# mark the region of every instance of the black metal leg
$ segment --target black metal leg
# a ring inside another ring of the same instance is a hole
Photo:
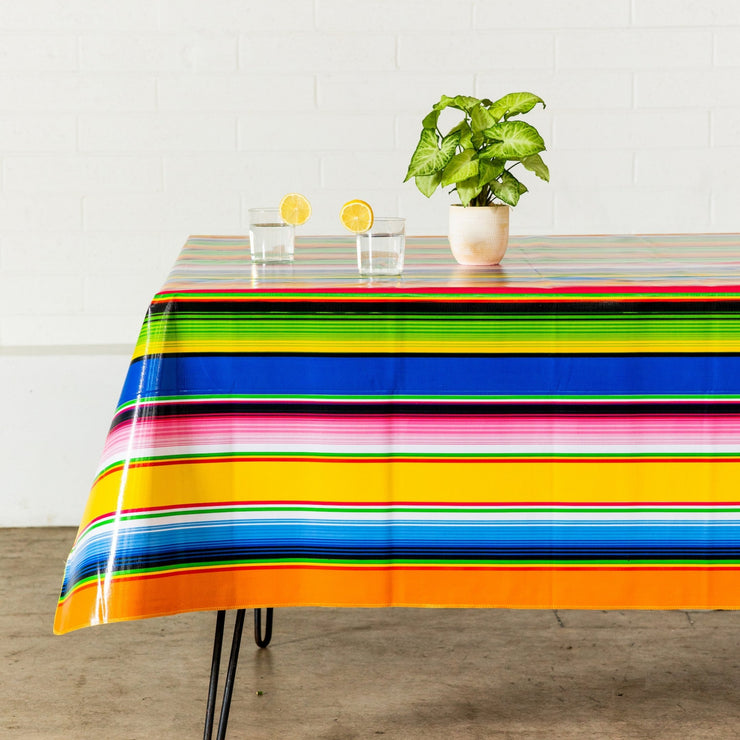
[[[263,648],[267,647],[271,641],[273,620],[273,608],[266,608],[265,629],[264,637],[262,636],[261,623],[261,609],[254,609],[254,631],[255,641],[258,647]]]
[[[245,615],[245,609],[237,610],[230,657],[227,673],[216,740],[224,740],[226,732],[235,679]],[[213,729],[216,698],[225,620],[225,611],[218,611],[217,618],[210,678],[206,717],[204,732],[204,740],[211,740]]]
[[[212,736],[218,679],[219,670],[225,619],[225,611],[218,611],[217,618],[212,660],[211,669],[204,734],[204,740],[211,740]]]
[[[218,731],[217,736],[217,740],[223,740],[226,736],[226,731],[237,666],[238,659],[245,615],[245,609],[241,609],[237,611],[232,642],[231,652],[225,685]]]

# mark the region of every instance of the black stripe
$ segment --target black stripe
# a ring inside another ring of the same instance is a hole
[[[554,542],[547,545],[529,545],[468,547],[454,544],[444,547],[404,547],[333,545],[329,544],[318,546],[276,543],[257,546],[234,544],[217,547],[173,550],[166,549],[147,553],[135,552],[119,554],[112,566],[104,555],[88,559],[70,574],[63,585],[62,598],[78,581],[102,572],[192,565],[202,562],[214,561],[231,563],[247,560],[260,561],[280,558],[301,560],[311,558],[339,560],[367,561],[389,559],[399,564],[418,559],[442,561],[470,560],[482,563],[492,563],[528,560],[577,563],[583,561],[602,561],[614,565],[629,564],[635,561],[673,562],[687,560],[711,563],[717,560],[740,560],[740,543],[718,546],[707,545],[681,546],[667,545],[561,546]]]
[[[335,417],[356,415],[370,417],[379,415],[442,416],[522,416],[533,415],[549,417],[564,416],[617,416],[649,415],[665,417],[735,415],[740,414],[740,403],[724,402],[637,401],[597,402],[540,401],[528,403],[514,402],[442,402],[434,401],[417,403],[400,401],[396,402],[379,401],[375,402],[339,401],[335,402],[288,400],[258,402],[250,401],[162,403],[127,409],[116,415],[111,429],[130,420],[135,416],[140,419],[147,419],[207,415],[257,414],[285,415],[325,415]]]
[[[740,315],[740,298],[722,299],[716,296],[708,296],[699,300],[679,301],[606,300],[602,299],[569,301],[496,300],[495,296],[488,297],[483,301],[433,301],[420,296],[412,300],[400,301],[389,300],[377,301],[328,301],[322,296],[314,300],[284,301],[231,301],[227,300],[197,301],[173,299],[168,302],[151,304],[150,311],[151,315],[189,313],[201,314],[224,313],[242,314],[245,320],[257,316],[288,315],[298,321],[302,316],[312,318],[328,315],[351,315],[355,318],[376,317],[381,314],[463,316],[520,315],[548,318],[554,316],[582,315],[677,314],[675,315],[715,313],[733,315]]]

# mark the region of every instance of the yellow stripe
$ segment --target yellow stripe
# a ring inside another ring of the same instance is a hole
[[[442,354],[447,353],[502,353],[519,352],[523,353],[640,352],[740,352],[740,340],[718,339],[704,339],[689,341],[673,338],[662,340],[653,339],[640,341],[634,339],[616,340],[540,340],[534,341],[501,339],[474,341],[430,341],[407,339],[401,341],[380,339],[339,341],[319,339],[303,341],[297,340],[284,341],[264,340],[259,341],[209,338],[205,340],[159,341],[155,339],[138,342],[133,357],[139,357],[146,354],[220,352],[259,352],[318,353],[342,352],[355,353],[403,353],[416,352]]]
[[[127,509],[237,501],[285,500],[348,503],[421,502],[426,503],[490,503],[562,502],[566,503],[671,502],[717,503],[735,501],[740,498],[740,465],[735,463],[651,461],[631,462],[569,462],[556,460],[540,462],[278,462],[274,461],[256,462],[211,461],[131,468],[125,473],[118,469],[96,482],[83,518],[82,528],[94,518],[115,511],[119,500],[125,500]]]

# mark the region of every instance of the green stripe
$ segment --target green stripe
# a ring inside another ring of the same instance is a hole
[[[685,345],[708,341],[727,342],[740,340],[740,319],[710,316],[687,319],[683,317],[668,320],[651,317],[609,318],[566,320],[526,317],[450,317],[419,320],[398,315],[368,316],[297,317],[290,315],[285,318],[257,318],[213,316],[199,320],[166,317],[146,320],[141,330],[138,343],[143,345],[168,339],[168,334],[176,333],[173,344],[177,346],[192,341],[216,342],[220,340],[236,345],[239,341],[277,342],[318,341],[333,344],[361,342],[375,344],[389,341],[404,345],[419,341],[434,342],[439,349],[447,342],[456,343],[503,340],[519,342],[602,342],[613,343],[626,340],[632,343],[665,341]]]

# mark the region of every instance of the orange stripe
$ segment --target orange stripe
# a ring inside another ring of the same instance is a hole
[[[219,569],[115,579],[106,600],[102,581],[79,589],[58,608],[53,631],[60,634],[94,624],[196,611],[243,608],[301,606],[364,607],[443,607],[601,609],[740,609],[740,568],[687,568],[624,569],[603,567],[594,569],[514,568],[408,568],[367,567],[355,568],[284,566],[280,567]]]

